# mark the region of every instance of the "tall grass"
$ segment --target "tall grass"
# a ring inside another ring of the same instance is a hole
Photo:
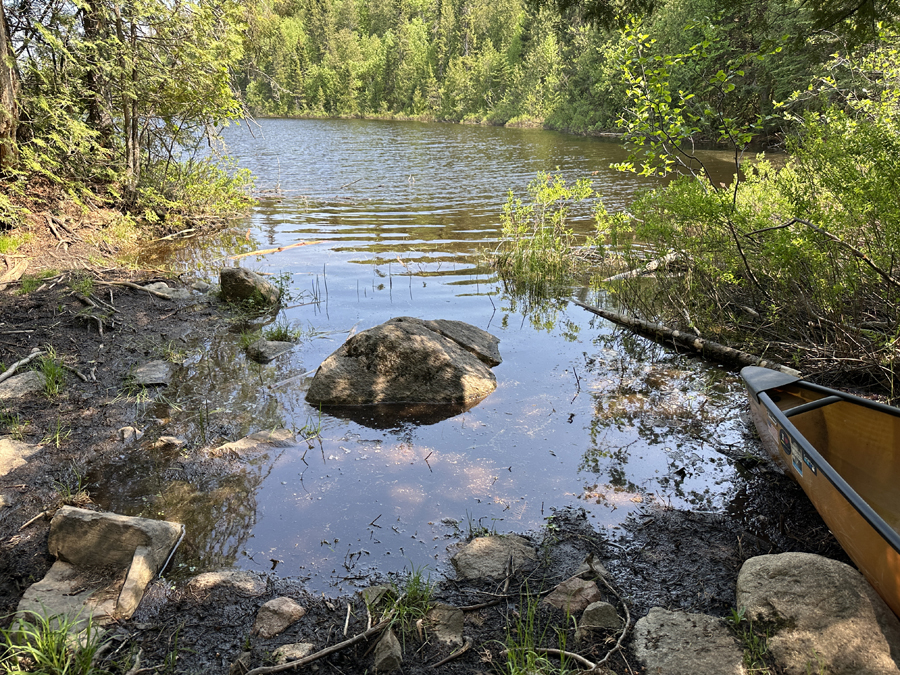
[[[503,278],[514,283],[518,288],[529,292],[542,293],[554,287],[566,284],[578,268],[578,261],[572,252],[578,241],[567,221],[571,206],[596,196],[588,178],[569,183],[561,176],[541,172],[528,186],[528,198],[524,201],[510,193],[501,217],[503,239],[498,246],[491,262]]]
[[[8,629],[0,629],[0,671],[6,675],[23,675],[27,673],[39,673],[43,675],[109,675],[109,671],[98,667],[95,662],[104,646],[103,632],[89,620],[78,617],[58,616],[48,617],[32,614],[30,618],[18,620]]]

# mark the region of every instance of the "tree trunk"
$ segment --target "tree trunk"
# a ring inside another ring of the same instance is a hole
[[[99,133],[100,143],[103,147],[109,147],[113,131],[113,121],[110,109],[110,83],[102,65],[105,55],[96,53],[103,39],[107,37],[108,25],[102,4],[96,0],[88,0],[81,11],[82,24],[86,41],[95,43],[95,51],[88,53],[87,66],[85,77],[88,93],[87,107],[88,111],[88,125]]]
[[[0,0],[0,170],[4,170],[15,166],[18,161],[18,151],[16,143],[16,131],[18,123],[17,88],[17,79],[14,66],[15,60],[9,39],[5,14],[2,1]]]

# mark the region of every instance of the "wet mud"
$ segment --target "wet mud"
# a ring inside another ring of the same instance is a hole
[[[0,293],[0,363],[13,363],[34,348],[52,346],[59,358],[78,372],[95,374],[97,381],[84,382],[70,373],[62,394],[52,400],[40,395],[0,403],[4,417],[0,434],[14,434],[30,443],[43,443],[43,450],[26,465],[0,478],[0,492],[7,503],[0,511],[0,610],[8,618],[27,586],[41,578],[52,562],[46,547],[49,518],[43,517],[20,529],[42,511],[50,516],[60,505],[83,497],[104,482],[122,482],[135,467],[124,454],[118,431],[160,403],[148,401],[142,409],[125,383],[129,372],[141,362],[160,357],[184,344],[188,335],[227,329],[231,317],[222,307],[205,303],[173,303],[130,288],[110,287],[104,296],[117,310],[114,327],[101,336],[93,322],[83,320],[84,307],[61,279],[56,285],[24,296],[12,289]],[[446,565],[444,575],[432,574],[436,600],[462,607],[497,600],[492,606],[466,612],[465,632],[474,645],[467,653],[439,668],[444,673],[492,673],[501,661],[505,642],[534,598],[572,574],[587,554],[594,554],[609,570],[617,596],[607,591],[605,595],[632,624],[653,606],[725,616],[734,605],[734,584],[742,562],[756,555],[789,551],[808,551],[848,561],[800,489],[769,464],[749,431],[744,442],[721,450],[741,466],[736,495],[725,512],[686,511],[668,507],[661,499],[641,506],[620,526],[597,530],[579,508],[555,511],[539,531],[525,532],[540,553],[537,566],[514,576],[505,591],[494,583],[460,585]],[[250,651],[253,668],[268,663],[275,648],[283,643],[312,642],[319,648],[339,641],[366,628],[366,610],[358,594],[330,595],[308,593],[304,578],[258,574],[264,591],[251,596],[223,589],[199,593],[185,582],[190,575],[207,570],[187,567],[154,582],[135,618],[114,628],[119,654],[141,648],[144,663],[184,673],[225,672],[242,652]],[[229,458],[180,456],[181,450],[160,448],[156,457],[148,453],[144,469],[151,475],[157,466],[180,474],[181,483],[201,490],[227,478]],[[539,605],[535,615],[538,644],[558,649],[561,639],[573,650],[592,660],[602,658],[615,643],[615,634],[596,634],[587,642],[576,645],[573,626],[562,612]],[[283,594],[295,598],[307,609],[307,617],[269,641],[249,635],[257,610],[266,600]],[[423,673],[449,654],[448,649],[413,632],[406,636],[405,673]],[[372,669],[371,643],[362,643],[318,662],[317,673],[362,673]],[[609,659],[614,673],[640,673],[625,640],[623,649]],[[164,404],[155,423],[145,427],[147,445],[166,433]],[[378,573],[377,565],[369,568],[357,586],[402,579]],[[208,443],[231,438],[235,428],[208,428]],[[224,544],[236,533],[220,532],[206,540]],[[145,284],[153,278],[128,278]]]

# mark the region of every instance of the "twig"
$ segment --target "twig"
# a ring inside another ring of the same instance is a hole
[[[49,515],[49,511],[43,511],[38,514],[23,524],[18,530],[20,532],[38,520]]]
[[[626,616],[626,624],[614,647],[609,651],[603,659],[597,662],[596,667],[605,663],[611,656],[614,653],[620,649],[630,627],[631,621],[630,612],[626,603],[612,585],[608,582],[604,576],[599,574],[597,575],[604,584],[616,597],[625,610]]]
[[[0,382],[1,382],[11,377],[20,366],[26,365],[36,358],[45,355],[45,352],[41,351],[33,351],[30,355],[19,361],[13,364],[4,372],[0,376]]]
[[[79,371],[73,367],[69,366],[65,364],[61,364],[63,368],[71,372],[84,382],[89,383],[90,379]],[[102,336],[102,329],[101,334]]]
[[[465,612],[478,610],[493,606],[499,604],[511,596],[504,595],[500,597],[490,601],[473,605],[458,607],[459,610]]]
[[[886,281],[895,287],[900,288],[900,282],[887,272],[876,265],[865,253],[826,230],[808,221],[796,217],[785,223],[786,226],[795,223],[803,224],[849,250],[851,254],[864,262],[873,270]]]
[[[282,247],[257,250],[246,253],[239,254],[229,257],[230,260],[234,260],[253,255],[261,255],[280,252],[289,249],[297,247],[323,243],[323,241],[311,241],[307,242],[298,242]]]
[[[473,646],[473,641],[470,637],[465,637],[463,646],[459,649],[440,661],[432,665],[431,668],[437,668],[457,658],[469,650]]]
[[[347,612],[344,625],[343,631],[343,635],[346,637],[348,629],[350,616],[351,612],[351,606],[348,601],[347,608]]]
[[[571,652],[556,649],[536,647],[532,649],[535,653],[556,656],[562,658],[570,658],[589,670],[593,670],[598,665],[579,655]],[[511,650],[503,650],[500,655],[505,656],[509,654]]]
[[[280,672],[293,668],[297,668],[306,665],[326,656],[344,649],[358,642],[368,638],[380,632],[389,626],[394,616],[390,616],[368,630],[344,641],[303,658],[274,666],[260,667],[249,671],[246,675],[264,675],[270,673]]]

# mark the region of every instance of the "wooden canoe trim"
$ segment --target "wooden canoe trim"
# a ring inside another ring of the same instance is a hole
[[[624,315],[583,303],[575,299],[570,299],[573,303],[594,314],[635,331],[663,344],[667,342],[680,346],[689,348],[715,360],[736,363],[742,366],[751,365],[764,367],[797,377],[801,376],[800,372],[794,369],[733,348],[655,323]]]

